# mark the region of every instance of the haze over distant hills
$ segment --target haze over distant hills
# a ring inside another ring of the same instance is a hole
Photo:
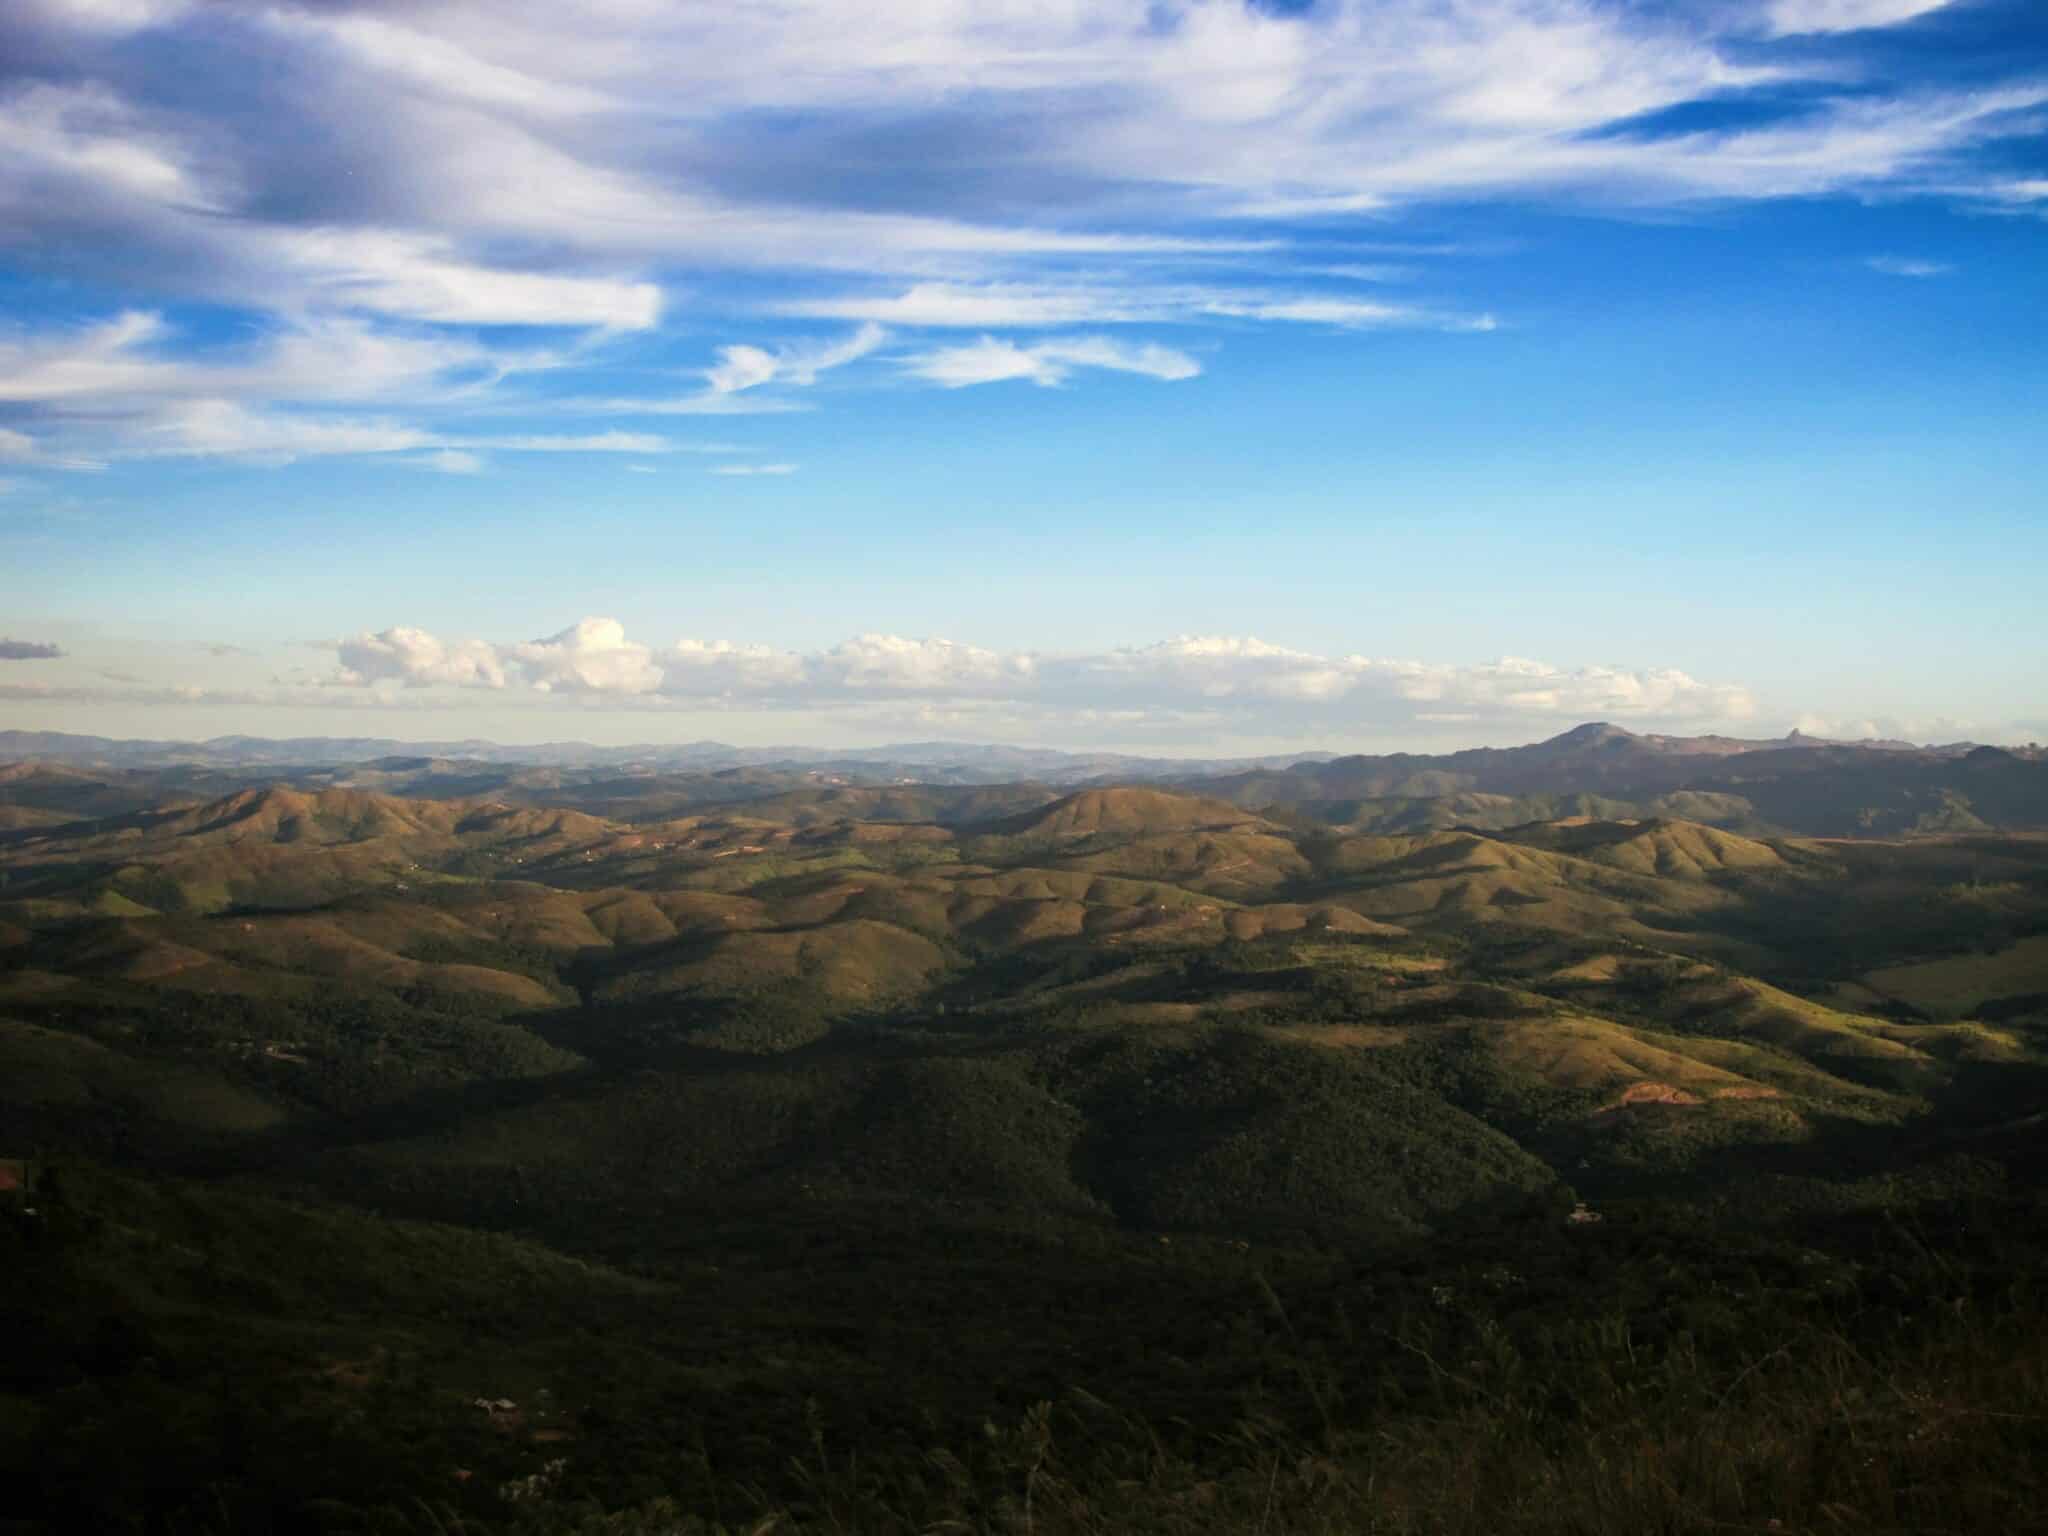
[[[607,746],[578,741],[507,745],[476,737],[425,742],[373,737],[265,737],[234,735],[201,740],[116,738],[45,731],[0,730],[0,761],[36,760],[117,767],[211,766],[228,767],[331,765],[393,759],[449,759],[467,762],[706,769],[761,765],[876,764],[1034,776],[1059,781],[1111,773],[1158,778],[1332,762],[1459,765],[1509,759],[1504,754],[1540,752],[1553,759],[1623,746],[1634,752],[1674,756],[1724,756],[1753,751],[1837,748],[1960,756],[1977,749],[1978,743],[1921,744],[1891,739],[1835,740],[1794,731],[1775,739],[1639,734],[1606,722],[1591,722],[1523,748],[1477,748],[1449,754],[1342,755],[1324,750],[1230,758],[1146,756],[1011,745],[932,741],[864,747],[740,746],[711,740]]]
[[[605,746],[576,741],[507,745],[476,738],[442,741],[319,737],[276,739],[237,735],[198,741],[111,738],[55,732],[0,731],[0,761],[29,760],[128,768],[204,765],[227,768],[315,766],[399,760],[593,767],[712,770],[748,766],[812,766],[829,763],[917,767],[1000,777],[1034,776],[1064,780],[1113,772],[1147,776],[1200,770],[1225,771],[1325,759],[1334,754],[1308,753],[1227,759],[1158,759],[1111,753],[1083,753],[1007,745],[924,742],[862,748],[746,747],[713,741]]]
[[[773,801],[774,815],[955,822],[1050,799],[1056,791],[1089,785],[1145,783],[1196,790],[1243,808],[1392,832],[1468,826],[1496,829],[1561,817],[1675,816],[1746,834],[1866,835],[2048,827],[2048,764],[2039,748],[1831,741],[1795,733],[1773,740],[1640,734],[1597,721],[1529,745],[1434,754],[1339,755],[1316,753],[1246,759],[1153,758],[1008,746],[927,742],[842,750],[735,746],[710,741],[606,747],[574,742],[513,747],[479,740],[409,743],[373,738],[219,738],[205,742],[135,741],[35,732],[0,732],[0,760],[20,763],[0,785],[0,822],[16,825],[119,813],[181,795],[200,799],[267,782],[437,797],[487,796],[644,822],[712,805]]]

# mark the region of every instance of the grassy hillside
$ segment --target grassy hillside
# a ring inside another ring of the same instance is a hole
[[[34,1218],[0,1199],[20,1315],[54,1320],[0,1391],[0,1466],[25,1529],[265,1530],[255,1510],[291,1507],[293,1529],[753,1529],[1018,1529],[1117,1530],[1352,1529],[1370,1511],[1388,1529],[1697,1529],[1774,1518],[1816,1528],[1850,1505],[1909,1528],[1944,1500],[2017,1530],[2016,1456],[2039,1435],[2033,1292],[2048,1062],[2048,858],[2033,838],[1970,834],[1841,840],[1754,835],[1575,792],[1531,822],[1526,798],[1457,791],[1476,819],[1441,826],[1432,800],[1335,824],[1157,788],[817,786],[673,817],[599,816],[561,805],[267,787],[14,828],[0,846],[0,1160],[42,1154],[63,1176]],[[1851,1388],[1884,1406],[1859,1463],[1827,1438]],[[1935,1380],[1998,1433],[1967,1442],[1905,1381]],[[164,1452],[97,1486],[88,1472],[152,1422]],[[1685,1461],[1684,1425],[1704,1425],[1712,1456]]]

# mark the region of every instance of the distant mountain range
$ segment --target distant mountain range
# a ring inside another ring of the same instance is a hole
[[[903,766],[988,777],[987,782],[1028,778],[1061,783],[1112,776],[1161,779],[1333,764],[1439,765],[1458,773],[1484,763],[1524,764],[1543,757],[1578,761],[1589,753],[1624,751],[1665,756],[1724,756],[1761,751],[1836,748],[1960,757],[1976,749],[1975,742],[1925,746],[1894,740],[1832,741],[1795,732],[1770,740],[1637,734],[1612,724],[1595,721],[1529,746],[1504,749],[1480,748],[1442,755],[1393,754],[1367,757],[1311,752],[1233,758],[1155,757],[994,744],[915,742],[864,748],[745,747],[714,741],[606,746],[577,741],[506,745],[479,738],[426,742],[350,737],[269,738],[239,735],[197,741],[113,738],[56,732],[0,731],[0,761],[28,760],[119,768],[202,766],[229,768],[330,766],[390,760],[389,766],[436,761],[661,771],[712,771],[734,767]]]
[[[1029,807],[1077,787],[1142,783],[1196,792],[1246,810],[1361,831],[1407,833],[1463,827],[1496,831],[1555,818],[1679,818],[1747,835],[1887,836],[2048,829],[2048,753],[1967,743],[1837,742],[1797,734],[1773,740],[1645,735],[1596,721],[1534,744],[1436,754],[1335,755],[1320,753],[1248,759],[1153,758],[986,745],[916,743],[840,751],[789,747],[743,748],[715,742],[604,747],[575,742],[513,747],[482,741],[404,743],[372,738],[220,738],[200,743],[119,740],[52,733],[0,732],[0,798],[0,830],[121,814],[172,799],[201,800],[271,783],[431,798],[483,797],[646,823],[722,805],[750,804],[809,823],[836,817],[955,824]]]
[[[648,771],[712,771],[742,767],[806,768],[833,765],[934,770],[972,782],[1006,782],[1025,777],[1065,783],[1105,776],[1168,777],[1195,771],[1229,772],[1328,760],[1330,753],[1306,753],[1224,759],[1159,759],[1111,753],[1080,753],[1018,746],[925,742],[866,748],[744,747],[714,741],[606,746],[574,741],[510,746],[478,738],[418,743],[381,738],[272,738],[229,736],[200,741],[121,739],[64,733],[0,730],[0,761],[37,761],[122,769],[178,767],[287,768],[377,763],[393,768],[432,761]]]

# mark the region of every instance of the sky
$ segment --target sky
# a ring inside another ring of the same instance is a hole
[[[6,0],[0,40],[0,727],[174,739],[230,734],[867,745],[933,738],[1209,756],[1292,750],[1420,750],[1536,739],[1597,718],[1649,732],[2048,741],[2048,6],[2028,0],[739,0]]]

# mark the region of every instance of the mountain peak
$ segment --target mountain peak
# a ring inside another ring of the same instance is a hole
[[[1581,748],[1598,746],[1617,741],[1634,741],[1640,739],[1636,734],[1609,722],[1586,722],[1541,744],[1547,747]]]

